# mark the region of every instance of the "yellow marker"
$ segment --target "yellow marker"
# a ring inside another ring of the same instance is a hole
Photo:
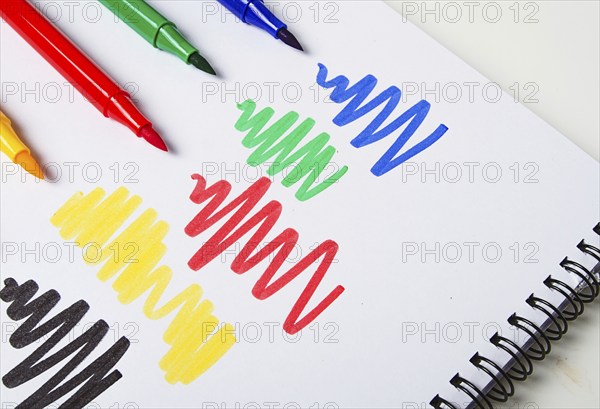
[[[0,110],[0,150],[4,153],[15,163],[23,167],[26,171],[40,179],[44,179],[44,177],[40,166],[32,156],[31,156],[29,148],[21,141],[13,129],[9,118],[7,117]]]

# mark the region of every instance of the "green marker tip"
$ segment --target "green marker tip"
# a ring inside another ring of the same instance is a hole
[[[195,52],[190,55],[188,62],[197,68],[203,71],[213,75],[216,75],[216,73],[212,66],[208,63],[208,61],[197,52]]]

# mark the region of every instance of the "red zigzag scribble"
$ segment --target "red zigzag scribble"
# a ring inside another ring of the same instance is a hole
[[[280,202],[272,200],[239,227],[238,226],[254,208],[270,187],[271,181],[265,177],[258,180],[246,190],[219,211],[216,211],[223,203],[231,191],[231,184],[223,179],[208,187],[204,178],[195,173],[191,178],[198,181],[190,197],[193,203],[200,204],[211,199],[185,228],[185,233],[191,237],[196,237],[239,207],[239,208],[207,242],[194,254],[188,262],[189,267],[195,271],[200,270],[254,228],[259,227],[232,262],[231,270],[239,275],[247,272],[270,255],[277,252],[268,266],[253,287],[252,293],[257,299],[264,300],[277,292],[321,258],[319,265],[286,318],[282,328],[288,333],[293,335],[308,325],[336,300],[344,290],[344,286],[338,285],[314,308],[300,319],[300,315],[304,310],[332,263],[338,250],[338,244],[332,240],[326,240],[304,257],[280,277],[271,282],[273,278],[298,242],[299,235],[297,231],[291,228],[287,228],[260,250],[256,250],[279,219],[283,208]]]

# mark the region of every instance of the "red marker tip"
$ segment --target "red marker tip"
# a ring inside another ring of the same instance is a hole
[[[147,125],[142,127],[138,136],[141,137],[155,147],[164,151],[169,151],[166,145],[157,132],[153,129],[151,125]]]

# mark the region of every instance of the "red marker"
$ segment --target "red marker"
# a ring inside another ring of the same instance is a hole
[[[122,89],[73,43],[31,5],[26,0],[0,0],[0,10],[2,18],[16,31],[87,99],[105,116],[113,119],[123,124],[133,131],[138,137],[142,137],[157,148],[167,151],[167,147],[159,135],[152,127],[151,122],[142,115],[132,102],[128,93]]]

